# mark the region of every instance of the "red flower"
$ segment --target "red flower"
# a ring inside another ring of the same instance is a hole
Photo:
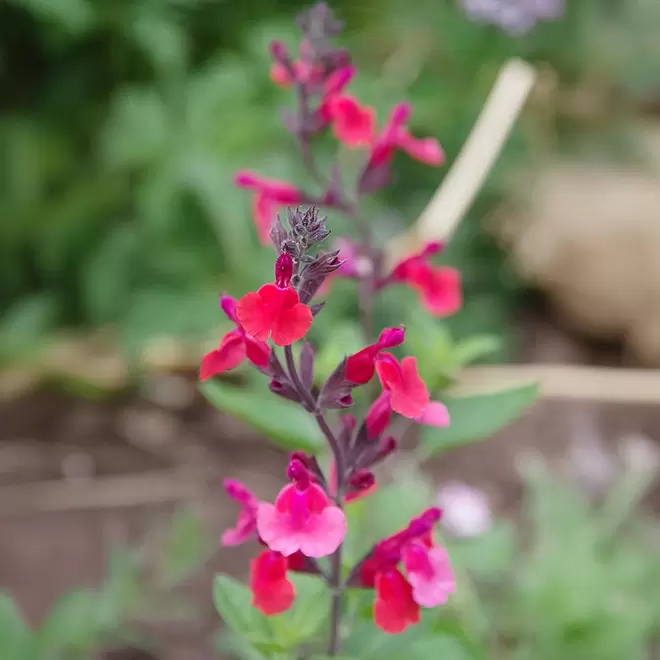
[[[411,586],[401,573],[396,568],[376,575],[375,579],[376,599],[374,605],[374,620],[377,626],[387,633],[392,634],[401,633],[409,626],[420,622],[420,607],[413,599]]]
[[[374,138],[376,119],[375,110],[368,106],[361,106],[354,97],[346,95],[330,96],[324,106],[324,112],[331,122],[335,136],[340,142],[349,147],[362,147],[371,145]]]
[[[270,346],[249,336],[240,323],[236,314],[236,299],[223,295],[220,301],[221,307],[229,319],[237,325],[236,329],[229,332],[224,336],[218,348],[205,354],[202,359],[199,377],[202,381],[225,372],[236,367],[246,358],[258,367],[264,368],[268,365],[270,353]]]
[[[266,341],[270,336],[275,344],[279,346],[289,345],[302,338],[310,328],[313,318],[310,308],[301,302],[298,293],[289,284],[292,275],[293,265],[291,258],[288,254],[282,254],[278,258],[276,265],[276,284],[265,284],[256,292],[251,292],[242,297],[237,304],[237,315],[245,331],[257,340]]]
[[[253,595],[252,605],[267,616],[279,614],[290,608],[295,598],[295,589],[293,585],[287,578],[288,561],[280,553],[267,550],[251,561],[249,585]]]
[[[299,204],[305,201],[301,192],[294,185],[281,181],[260,176],[248,171],[239,171],[234,178],[235,184],[239,187],[253,190],[255,194],[253,201],[253,217],[259,238],[262,244],[267,245],[270,241],[269,237],[271,224],[275,218],[279,207]]]
[[[370,381],[374,374],[375,370],[375,362],[376,358],[381,351],[387,348],[392,348],[403,343],[405,335],[405,327],[401,326],[396,328],[385,328],[381,332],[377,342],[348,357],[346,364],[346,379],[352,383],[358,385],[363,385]]]
[[[433,242],[427,244],[421,251],[399,262],[394,268],[389,277],[378,285],[382,286],[388,282],[399,282],[404,283],[419,292],[423,305],[432,315],[441,317],[453,314],[460,309],[462,302],[460,273],[455,269],[448,267],[433,267],[428,262],[428,258],[442,249],[442,243]]]
[[[373,144],[372,151],[366,169],[374,169],[389,164],[396,150],[401,149],[414,159],[426,164],[437,166],[442,165],[444,161],[444,152],[435,138],[427,138],[419,139],[411,135],[406,125],[412,109],[408,104],[402,103],[395,106],[392,110],[385,125]]]

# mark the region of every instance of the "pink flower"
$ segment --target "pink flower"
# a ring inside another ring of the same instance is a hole
[[[420,619],[420,605],[414,598],[414,588],[412,583],[403,576],[398,567],[404,553],[411,544],[423,544],[430,545],[430,536],[432,527],[441,518],[441,511],[436,508],[430,508],[411,521],[405,529],[379,542],[359,568],[358,584],[368,588],[375,588],[374,618],[376,625],[386,632],[392,634],[403,632],[409,626],[418,623]]]
[[[374,603],[374,620],[377,626],[385,632],[391,634],[401,633],[411,625],[419,624],[420,618],[420,606],[413,598],[413,587],[397,569],[392,569],[385,572],[377,574],[375,579],[376,599]]]
[[[252,605],[266,616],[279,614],[289,609],[295,598],[295,587],[287,578],[288,561],[279,553],[271,551],[264,551],[250,562],[250,573],[249,586],[253,594]]]
[[[352,383],[358,385],[363,385],[370,381],[374,374],[375,370],[375,360],[379,353],[385,349],[394,347],[403,343],[405,335],[405,326],[401,326],[394,328],[386,328],[381,331],[377,342],[348,357],[346,364],[346,379]]]
[[[455,592],[455,579],[446,550],[439,546],[433,546],[429,548],[418,542],[412,542],[403,549],[403,561],[407,574],[408,580],[412,587],[412,596],[415,602],[424,607],[430,608],[446,603],[450,594]]]
[[[238,187],[253,190],[255,194],[253,200],[253,216],[260,242],[266,246],[270,241],[270,228],[279,208],[283,206],[300,204],[305,201],[301,192],[293,185],[279,180],[266,178],[249,171],[242,170],[235,175],[234,182]]]
[[[241,509],[238,515],[235,527],[227,530],[223,533],[221,541],[222,545],[227,546],[234,546],[242,544],[256,536],[257,524],[257,512],[259,504],[258,500],[247,487],[238,480],[230,479],[226,479],[223,484],[227,494],[240,505]]]
[[[286,346],[302,338],[307,332],[312,324],[313,316],[309,307],[300,301],[298,292],[290,286],[293,268],[291,256],[285,253],[279,256],[276,263],[276,284],[264,284],[257,292],[251,292],[242,297],[237,304],[236,313],[245,331],[257,340],[267,341],[270,336],[277,346]]]
[[[309,557],[321,557],[333,554],[343,540],[346,533],[346,519],[342,510],[335,506],[330,505],[328,498],[321,487],[312,481],[309,473],[300,461],[294,459],[289,465],[288,473],[293,482],[282,489],[273,505],[269,503],[260,503],[257,516],[257,526],[260,537],[271,549],[288,556],[298,551]]]
[[[358,583],[361,587],[374,588],[377,574],[395,568],[401,560],[402,552],[406,545],[417,540],[431,547],[430,535],[433,525],[439,521],[443,512],[437,507],[431,507],[423,512],[420,516],[412,519],[404,529],[387,538],[380,541],[360,566]]]
[[[401,282],[418,291],[424,306],[432,315],[440,317],[451,315],[460,309],[462,302],[460,273],[455,269],[448,267],[433,267],[428,262],[428,258],[442,249],[442,243],[433,242],[426,245],[423,250],[399,262],[394,268],[388,278],[378,284],[382,286],[389,282]]]
[[[379,542],[361,564],[357,573],[350,581],[350,585],[376,589],[374,616],[376,625],[389,634],[399,633],[420,621],[420,606],[432,607],[446,602],[448,594],[454,591],[454,579],[445,550],[432,544],[431,534],[433,526],[440,520],[442,513],[440,509],[432,507],[410,522],[406,528]],[[407,579],[399,569],[401,561],[407,569]]]
[[[417,422],[429,426],[443,428],[449,425],[449,417],[447,409],[442,403],[430,400],[428,389],[418,373],[415,357],[404,357],[400,364],[392,354],[382,353],[375,358],[375,367],[384,390],[367,412],[366,421],[368,438],[373,439],[383,433],[389,424],[392,412],[396,412]]]
[[[347,95],[338,95],[329,97],[325,104],[325,115],[329,118],[336,138],[344,145],[350,147],[364,147],[372,144],[374,137],[376,118],[375,110],[368,106],[361,106],[354,97]]]
[[[408,104],[400,103],[393,108],[381,132],[375,140],[367,167],[373,169],[390,163],[396,150],[401,149],[414,159],[426,164],[437,166],[442,165],[444,161],[444,152],[435,138],[416,138],[410,134],[406,124],[411,113],[411,109]]]
[[[258,367],[264,368],[268,365],[270,353],[270,347],[266,344],[249,336],[240,323],[236,314],[236,300],[230,296],[222,295],[220,302],[221,307],[229,319],[233,321],[237,327],[223,336],[219,348],[205,354],[202,359],[199,377],[202,381],[223,373],[236,367],[246,358]]]

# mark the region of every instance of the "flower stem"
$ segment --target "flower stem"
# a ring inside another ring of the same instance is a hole
[[[289,345],[284,348],[286,362],[292,383],[300,396],[306,409],[313,415],[321,431],[329,443],[334,458],[336,471],[338,476],[337,489],[337,494],[339,499],[341,491],[344,468],[343,453],[338,441],[314,398],[308,389],[303,384],[298,374],[291,345]]]
[[[340,508],[343,502],[344,474],[344,458],[342,450],[336,437],[311,393],[303,384],[297,370],[291,344],[284,348],[286,363],[292,383],[300,396],[306,409],[310,411],[330,446],[334,458],[336,478],[335,500]],[[342,545],[340,545],[331,558],[331,570],[327,580],[332,591],[330,633],[328,657],[335,657],[339,650],[340,640],[341,602],[345,586],[342,580]]]
[[[340,636],[341,609],[344,586],[342,582],[342,546],[341,544],[331,558],[331,574],[330,576],[332,591],[330,631],[330,639],[328,653],[328,657],[335,657],[339,651],[341,641]]]

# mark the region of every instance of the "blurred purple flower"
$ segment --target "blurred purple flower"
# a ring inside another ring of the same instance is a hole
[[[475,21],[490,23],[499,27],[511,35],[520,36],[530,31],[538,21],[550,21],[558,19],[563,13],[565,8],[565,0],[459,0],[468,17]]]

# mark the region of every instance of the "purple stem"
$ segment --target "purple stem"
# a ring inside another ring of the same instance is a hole
[[[344,456],[338,441],[308,388],[304,386],[297,370],[291,344],[284,348],[287,367],[293,384],[305,406],[315,418],[318,425],[330,445],[335,460],[336,485],[335,500],[340,509],[343,503],[344,471]],[[328,656],[333,657],[337,655],[341,641],[339,633],[341,617],[341,603],[345,586],[342,581],[342,544],[331,557],[331,568],[329,577],[323,574],[332,590],[331,607],[330,638]]]

